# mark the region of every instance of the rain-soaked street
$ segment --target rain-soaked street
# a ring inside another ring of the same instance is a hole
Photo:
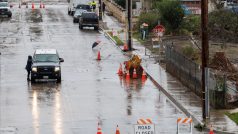
[[[72,16],[68,16],[66,3],[57,5],[46,5],[46,9],[41,9],[37,8],[33,10],[30,8],[26,9],[25,7],[20,9],[15,6],[12,10],[14,15],[11,19],[5,18],[0,18],[0,66],[0,133],[27,134],[95,134],[97,131],[97,122],[101,124],[104,134],[115,133],[118,124],[122,134],[134,134],[134,124],[141,118],[151,118],[155,126],[155,133],[176,134],[176,122],[178,117],[185,117],[185,115],[172,104],[161,91],[158,90],[148,78],[144,83],[140,80],[133,80],[127,81],[121,78],[116,74],[120,64],[128,58],[104,36],[102,32],[89,29],[79,30],[78,25],[73,23]],[[27,56],[33,54],[34,50],[39,48],[54,48],[58,50],[60,57],[64,58],[62,65],[62,81],[60,84],[53,82],[43,82],[31,84],[31,82],[27,82],[27,73],[25,69]],[[92,50],[92,43],[98,39],[101,40],[101,44]],[[100,49],[102,61],[97,61],[96,57]]]

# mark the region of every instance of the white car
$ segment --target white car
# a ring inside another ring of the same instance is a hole
[[[8,3],[9,2],[0,2],[0,15],[4,15],[9,17],[9,19],[12,15],[12,11],[11,13],[10,7]]]

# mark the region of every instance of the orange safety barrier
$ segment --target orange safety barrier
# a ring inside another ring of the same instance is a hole
[[[120,131],[118,126],[117,124],[116,133],[116,134],[120,134]]]
[[[127,70],[126,75],[126,80],[130,80],[130,75],[129,70]]]
[[[141,119],[137,120],[137,124],[143,125],[144,124],[152,124],[152,120],[148,118],[146,119]]]
[[[179,134],[179,124],[190,124],[190,134],[192,134],[192,127],[193,123],[192,125],[193,122],[191,117],[189,118],[178,118],[177,121],[177,134]]]
[[[209,134],[214,134],[212,125],[211,124]]]
[[[33,2],[32,5],[32,9],[36,8],[35,7]]]
[[[118,73],[116,73],[120,76],[124,75],[123,74],[122,65],[120,62],[120,68],[119,66]]]
[[[147,76],[143,68],[142,79],[143,80],[147,79]]]
[[[98,124],[97,133],[95,134],[102,134],[102,130],[99,124],[98,122]]]
[[[98,51],[97,60],[101,60],[100,51]]]
[[[137,75],[136,70],[134,67],[133,74],[133,79],[137,79]]]
[[[125,43],[124,42],[123,51],[128,51],[128,45]]]

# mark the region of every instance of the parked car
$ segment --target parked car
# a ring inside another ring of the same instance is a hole
[[[86,10],[82,9],[77,9],[74,14],[73,18],[73,22],[76,23],[80,22],[79,21],[79,17],[80,18],[83,12],[88,12]]]
[[[34,54],[33,57],[33,61],[31,75],[31,82],[35,83],[37,79],[56,79],[59,84],[61,81],[61,67],[60,63],[65,61],[64,60],[63,58],[59,58],[59,54],[58,54],[57,50],[53,49],[37,49]]]
[[[84,29],[82,28],[86,26],[89,27],[94,27],[94,30],[98,30],[99,26],[99,22],[98,15],[94,12],[83,12],[80,18],[79,19],[79,29]]]
[[[90,5],[86,4],[79,4],[76,6],[76,10],[80,9],[85,10],[90,12],[92,10]]]
[[[68,15],[73,15],[73,14],[75,11],[77,4],[81,3],[80,2],[80,0],[69,0],[68,3],[69,1],[68,10]]]
[[[8,3],[9,2],[0,2],[0,15],[4,15],[9,17],[9,19],[12,15],[12,11],[11,13],[10,7]]]
[[[70,0],[68,10],[68,14],[70,15],[74,15],[75,11],[78,9],[83,9],[89,11],[91,11],[91,6],[87,4],[84,4],[80,3],[80,0]]]

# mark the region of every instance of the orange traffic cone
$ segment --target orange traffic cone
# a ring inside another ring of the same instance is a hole
[[[101,60],[100,53],[100,51],[98,51],[97,60]]]
[[[42,3],[40,3],[40,8],[42,8]]]
[[[116,134],[120,134],[120,131],[118,126],[117,124],[116,133]]]
[[[128,49],[128,47],[126,43],[124,43],[123,50],[123,51],[127,51]]]
[[[32,9],[36,8],[35,7],[33,2],[32,5]]]
[[[213,129],[211,124],[209,134],[214,134]]]
[[[143,70],[142,76],[142,80],[145,80],[147,77],[145,71]]]
[[[130,75],[129,70],[127,70],[126,77],[127,81],[128,80],[130,79]]]
[[[121,76],[123,75],[122,66],[120,62],[120,66],[118,70],[118,75]]]
[[[136,70],[134,67],[133,74],[133,79],[137,79],[137,75]]]
[[[102,130],[100,126],[99,127],[99,123],[98,122],[97,134],[102,134]]]

